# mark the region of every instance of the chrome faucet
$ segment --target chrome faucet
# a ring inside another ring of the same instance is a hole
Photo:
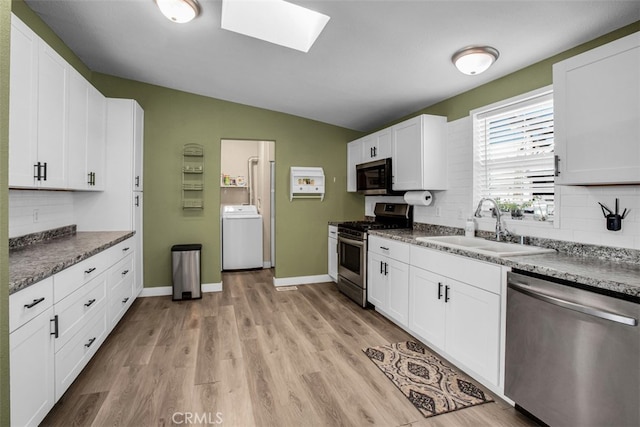
[[[496,217],[496,241],[500,241],[501,236],[507,236],[509,233],[507,229],[502,225],[500,208],[495,200],[491,198],[482,198],[479,203],[475,212],[474,216],[479,218],[482,217],[481,212],[482,205],[486,201],[491,202],[494,206],[494,210]]]

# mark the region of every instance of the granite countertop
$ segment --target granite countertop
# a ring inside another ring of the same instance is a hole
[[[134,231],[106,231],[102,232],[79,232],[72,235],[48,240],[11,250],[9,254],[9,294],[14,293],[82,261],[123,241],[134,235]]]
[[[505,266],[572,282],[591,287],[599,288],[640,299],[640,267],[638,263],[628,262],[610,261],[597,258],[566,253],[552,253],[533,255],[502,257],[481,254],[468,250],[456,249],[435,243],[418,241],[418,237],[436,236],[444,234],[426,231],[406,230],[380,230],[368,231],[372,235],[376,235],[420,246],[427,247]]]

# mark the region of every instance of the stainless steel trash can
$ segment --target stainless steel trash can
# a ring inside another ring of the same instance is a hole
[[[173,288],[173,300],[196,299],[201,298],[201,271],[200,256],[202,244],[184,244],[182,245],[176,245],[172,246],[172,266]]]

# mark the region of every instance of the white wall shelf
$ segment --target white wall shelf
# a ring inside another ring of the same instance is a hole
[[[323,170],[321,167],[290,167],[290,202],[294,199],[315,199],[324,200],[325,188],[325,178]]]

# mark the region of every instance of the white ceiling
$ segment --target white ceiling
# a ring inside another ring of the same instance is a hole
[[[564,0],[547,1],[367,0],[296,0],[292,2],[328,15],[331,19],[308,54],[220,29],[221,0],[199,0],[202,14],[189,24],[175,24],[161,15],[153,0],[26,0],[27,4],[48,24],[91,70],[189,92],[291,114],[357,130],[368,131],[442,100],[510,73],[640,19],[640,1],[603,0],[599,1]],[[478,76],[466,76],[456,71],[449,58],[459,48],[473,44],[487,44],[500,50],[500,58],[487,72]]]

